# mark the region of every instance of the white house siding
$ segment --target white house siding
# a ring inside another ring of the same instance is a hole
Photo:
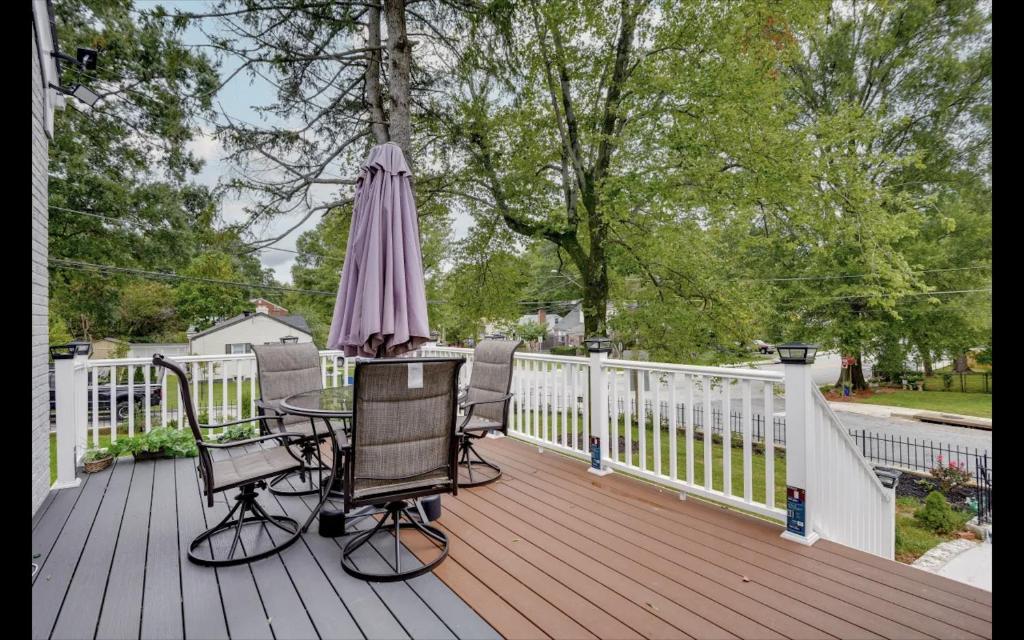
[[[45,84],[38,54],[39,46],[35,24],[33,24],[32,87],[32,281],[32,363],[31,367],[32,385],[32,511],[34,515],[50,488],[48,341],[48,150],[47,122],[49,110],[46,100]],[[41,27],[49,30],[49,25],[44,23]]]
[[[150,358],[156,354],[161,354],[168,357],[184,356],[189,354],[189,345],[185,343],[157,344],[134,343],[129,346],[128,358]]]
[[[226,345],[246,343],[257,345],[261,345],[268,342],[276,343],[286,336],[296,336],[300,343],[312,342],[312,336],[292,327],[264,315],[256,315],[207,334],[191,339],[191,355],[221,355],[226,353]]]

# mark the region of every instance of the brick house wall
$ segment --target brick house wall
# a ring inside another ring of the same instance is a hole
[[[48,2],[33,0],[32,51],[32,235],[31,240],[32,262],[32,360],[31,364],[32,394],[31,400],[32,458],[32,509],[33,515],[50,490],[50,445],[49,441],[50,421],[49,401],[48,314],[48,146],[52,132],[54,107],[61,103],[47,87],[51,81],[55,83],[56,68],[50,55],[52,35]]]

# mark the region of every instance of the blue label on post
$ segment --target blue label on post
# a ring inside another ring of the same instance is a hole
[[[787,486],[787,531],[800,536],[804,536],[806,531],[805,522],[805,490],[800,488]]]
[[[591,435],[590,441],[591,463],[592,468],[600,471],[601,468],[600,438]]]

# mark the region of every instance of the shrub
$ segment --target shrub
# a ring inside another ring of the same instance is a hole
[[[552,355],[567,356],[577,356],[578,352],[577,347],[569,345],[558,345],[550,347],[550,352]]]
[[[933,491],[927,497],[924,505],[914,513],[914,517],[921,526],[940,534],[949,534],[963,526],[963,519],[950,506],[944,495],[937,491]]]
[[[953,490],[967,484],[971,479],[971,475],[963,462],[954,462],[950,460],[948,464],[944,464],[943,458],[940,454],[936,459],[936,467],[930,470],[930,474],[938,484],[939,490],[945,494],[949,494]]]
[[[951,389],[953,381],[953,374],[948,372],[942,374],[943,387],[945,391],[949,391]]]

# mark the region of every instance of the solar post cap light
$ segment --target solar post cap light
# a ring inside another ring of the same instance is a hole
[[[813,364],[815,360],[815,356],[819,345],[802,343],[787,343],[785,344],[777,345],[776,349],[783,364]]]
[[[584,340],[589,353],[608,353],[612,351],[612,344],[610,338],[603,336],[592,336]]]

